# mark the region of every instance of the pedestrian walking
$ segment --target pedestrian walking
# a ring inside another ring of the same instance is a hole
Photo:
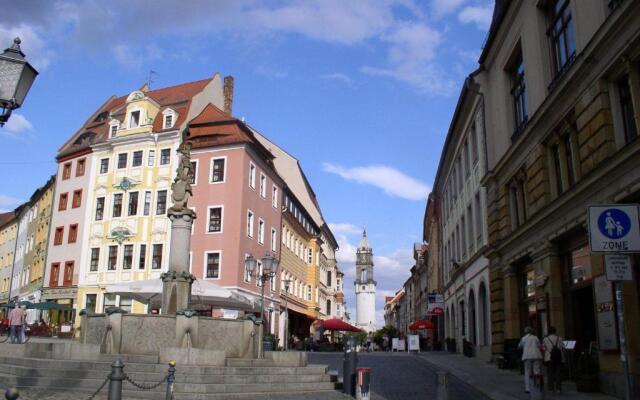
[[[22,329],[24,324],[25,316],[25,311],[21,308],[17,302],[16,303],[14,309],[11,310],[8,317],[9,318],[10,332],[11,343],[22,343]]]
[[[531,387],[532,375],[539,375],[541,371],[541,362],[542,360],[541,345],[538,337],[533,334],[533,329],[528,325],[524,330],[525,334],[521,339],[519,343],[518,348],[522,350],[522,360],[524,364],[524,374],[525,392],[529,394]]]
[[[544,353],[544,361],[547,371],[547,376],[549,391],[559,393],[561,393],[561,377],[562,365],[564,362],[564,351],[565,347],[562,338],[557,335],[555,327],[549,327],[549,334],[543,339]]]

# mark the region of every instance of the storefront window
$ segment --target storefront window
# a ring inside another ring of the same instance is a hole
[[[120,306],[119,306],[121,309],[130,313],[132,310],[132,300],[131,298],[121,297],[120,300]]]
[[[582,282],[590,281],[592,278],[592,270],[589,250],[588,245],[574,250],[570,252],[570,264],[571,284],[574,285],[579,284]]]

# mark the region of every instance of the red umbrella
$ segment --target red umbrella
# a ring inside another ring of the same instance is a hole
[[[416,321],[409,325],[409,329],[411,330],[426,329],[433,330],[434,326],[432,322],[428,320],[418,320],[420,321]]]
[[[318,320],[322,326],[324,330],[341,331],[360,332],[360,329],[345,322],[339,319],[333,318],[334,319],[322,320]]]

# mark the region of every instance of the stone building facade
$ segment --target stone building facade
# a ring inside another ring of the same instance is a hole
[[[582,353],[584,361],[597,369],[601,391],[621,396],[623,389],[615,324],[609,323],[613,297],[611,285],[603,278],[603,256],[590,253],[587,234],[587,207],[592,204],[638,203],[640,199],[640,143],[637,139],[640,113],[640,3],[636,1],[580,1],[573,0],[531,1],[497,1],[488,39],[481,56],[479,72],[473,76],[486,103],[487,149],[487,172],[481,183],[487,187],[488,247],[484,253],[489,260],[492,326],[492,352],[497,355],[514,348],[525,326],[533,326],[539,335],[545,335],[553,325],[564,338],[576,341],[576,348],[568,354],[575,362]],[[634,256],[635,282],[625,282],[623,288],[630,364],[636,388],[640,387],[640,326],[638,257]]]

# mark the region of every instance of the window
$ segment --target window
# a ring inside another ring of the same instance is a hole
[[[573,62],[576,50],[571,11],[569,4],[569,0],[556,0],[552,2],[550,9],[550,25],[548,33],[551,39],[554,53],[556,73],[561,74],[566,70],[566,66]]]
[[[107,309],[108,309],[116,307],[116,295],[114,294],[104,294],[103,307],[103,313],[105,313]]]
[[[160,159],[160,165],[165,165],[170,163],[170,161],[171,149],[170,149],[166,148],[168,149],[163,149],[161,150]]]
[[[93,272],[98,271],[99,262],[99,258],[100,248],[92,248],[91,251],[90,267],[90,271]]]
[[[211,182],[215,183],[220,182],[224,182],[225,178],[225,168],[226,158],[217,158],[212,160],[212,169]]]
[[[140,269],[138,270],[144,270],[146,267],[146,245],[141,243],[140,247],[138,268]]]
[[[150,212],[151,200],[151,192],[146,190],[144,198],[143,215],[147,216]]]
[[[54,245],[61,245],[63,241],[64,229],[64,227],[58,227],[55,229],[54,240]]]
[[[260,277],[263,275],[263,266],[261,261],[259,260],[257,260],[256,267],[257,272],[257,276]],[[262,279],[258,278],[256,280],[256,286],[260,287],[264,286],[263,285]]]
[[[173,125],[173,114],[168,114],[164,116],[164,129],[171,128]]]
[[[155,164],[155,150],[149,150],[148,155],[148,166],[154,166]]]
[[[139,126],[140,124],[140,111],[132,111],[130,115],[130,119],[129,128],[135,128]]]
[[[114,125],[116,124],[110,126],[110,138],[112,138],[116,136],[118,128],[118,125]]]
[[[516,58],[514,65],[511,71],[511,77],[512,83],[511,94],[514,102],[515,120],[515,130],[518,134],[523,128],[528,119],[528,108],[525,78],[525,73],[524,64],[521,51],[520,51]]]
[[[479,246],[481,245],[483,233],[482,215],[480,193],[476,193],[475,198],[475,208],[476,230],[476,238]]]
[[[220,253],[206,253],[206,278],[211,279],[218,279],[220,274]]]
[[[309,248],[308,247],[306,254],[307,252],[306,256],[307,260],[305,261],[309,264],[311,264],[313,261],[313,249]]]
[[[273,208],[277,208],[278,206],[278,193],[279,195],[278,187],[274,185],[272,187],[272,206]]]
[[[196,184],[197,172],[197,168],[198,162],[196,161],[191,161],[191,165],[192,173],[190,177],[190,184],[194,185]]]
[[[75,243],[77,240],[77,238],[78,224],[71,224],[69,228],[68,241],[68,243]]]
[[[71,162],[70,162],[63,164],[63,174],[62,179],[65,180],[69,179],[71,175]]]
[[[75,190],[73,193],[72,204],[72,208],[77,208],[81,206],[82,196],[82,190]]]
[[[119,155],[118,153],[118,158],[117,167],[118,169],[122,169],[126,168],[127,164],[127,153],[120,153]]]
[[[634,111],[628,76],[625,76],[617,82],[617,86],[624,133],[625,139],[625,143],[629,143],[638,137],[638,133],[636,123],[634,117]]]
[[[460,227],[461,225],[461,232],[460,239],[462,259],[466,259],[467,255],[466,238],[466,221],[464,215],[461,218]]]
[[[512,224],[512,228],[514,229],[520,226],[525,222],[527,217],[526,212],[525,191],[525,187],[524,178],[518,178],[511,184],[510,191],[511,214]]]
[[[267,182],[266,177],[265,175],[261,173],[260,176],[260,195],[262,198],[266,198],[266,187],[267,185],[266,180]]]
[[[265,222],[261,219],[259,219],[258,234],[258,243],[263,244],[264,244]]]
[[[108,172],[109,164],[109,160],[108,158],[104,158],[100,160],[100,174],[104,174]]]
[[[137,215],[138,203],[138,192],[130,192],[129,195],[128,214],[129,216],[133,216]]]
[[[143,153],[143,151],[134,151],[133,154],[132,167],[138,167],[142,165]]]
[[[68,193],[61,193],[59,199],[59,204],[58,211],[62,211],[66,210],[67,206],[68,198]]]
[[[478,153],[479,151],[477,139],[477,132],[475,123],[474,122],[471,129],[469,134],[470,138],[470,146],[469,151],[471,155],[472,164],[475,166],[478,160]]]
[[[166,190],[159,190],[157,194],[156,215],[162,215],[166,214],[166,210],[167,192]]]
[[[118,247],[117,245],[116,245],[109,246],[109,248],[107,270],[116,270],[117,260],[118,251]]]
[[[568,179],[568,186],[569,188],[573,186],[576,180],[575,173],[573,165],[573,146],[571,142],[571,134],[566,134],[563,138],[564,149],[565,153],[565,157],[566,167]]]
[[[123,269],[125,270],[129,270],[132,268],[133,258],[133,245],[124,245],[123,265]]]
[[[152,253],[152,269],[161,269],[162,265],[162,259],[163,245],[161,244],[153,244]]]
[[[96,311],[97,299],[97,294],[86,294],[85,297],[85,308],[88,312],[93,313],[97,312]]]
[[[247,282],[251,282],[251,275],[250,275],[248,270],[245,265],[244,270],[244,281]],[[245,260],[250,256],[247,254],[245,254]]]
[[[253,237],[254,219],[254,215],[252,211],[248,210],[247,213],[247,236],[251,237],[252,238]]]
[[[249,170],[249,186],[253,189],[255,189],[255,185],[256,169],[255,165],[252,163],[250,163]]]
[[[470,174],[471,168],[471,158],[468,152],[469,151],[468,140],[469,139],[466,139],[463,146],[462,153],[462,158],[464,163],[465,175],[468,178]]]
[[[122,213],[122,208],[123,194],[119,193],[118,194],[114,194],[113,199],[113,208],[112,217],[120,217]]]
[[[130,313],[132,309],[132,298],[130,297],[126,297],[120,296],[119,308],[123,310]]]
[[[332,286],[332,273],[331,271],[327,271],[327,286],[330,287]]]
[[[209,220],[207,232],[213,233],[222,232],[222,207],[209,207],[209,215],[208,222]]]
[[[271,228],[271,251],[275,253],[277,250],[277,232],[275,228]]]
[[[468,249],[468,255],[471,256],[472,254],[474,241],[473,228],[474,223],[473,214],[472,204],[470,203],[467,208],[467,227]]]
[[[50,287],[54,287],[58,286],[60,269],[60,263],[52,263],[51,268],[50,280],[49,285]]]
[[[76,172],[76,176],[83,176],[85,172],[86,163],[86,159],[84,158],[77,161]]]
[[[74,265],[74,261],[68,261],[65,263],[65,267],[63,279],[63,286],[72,286],[73,280]]]

